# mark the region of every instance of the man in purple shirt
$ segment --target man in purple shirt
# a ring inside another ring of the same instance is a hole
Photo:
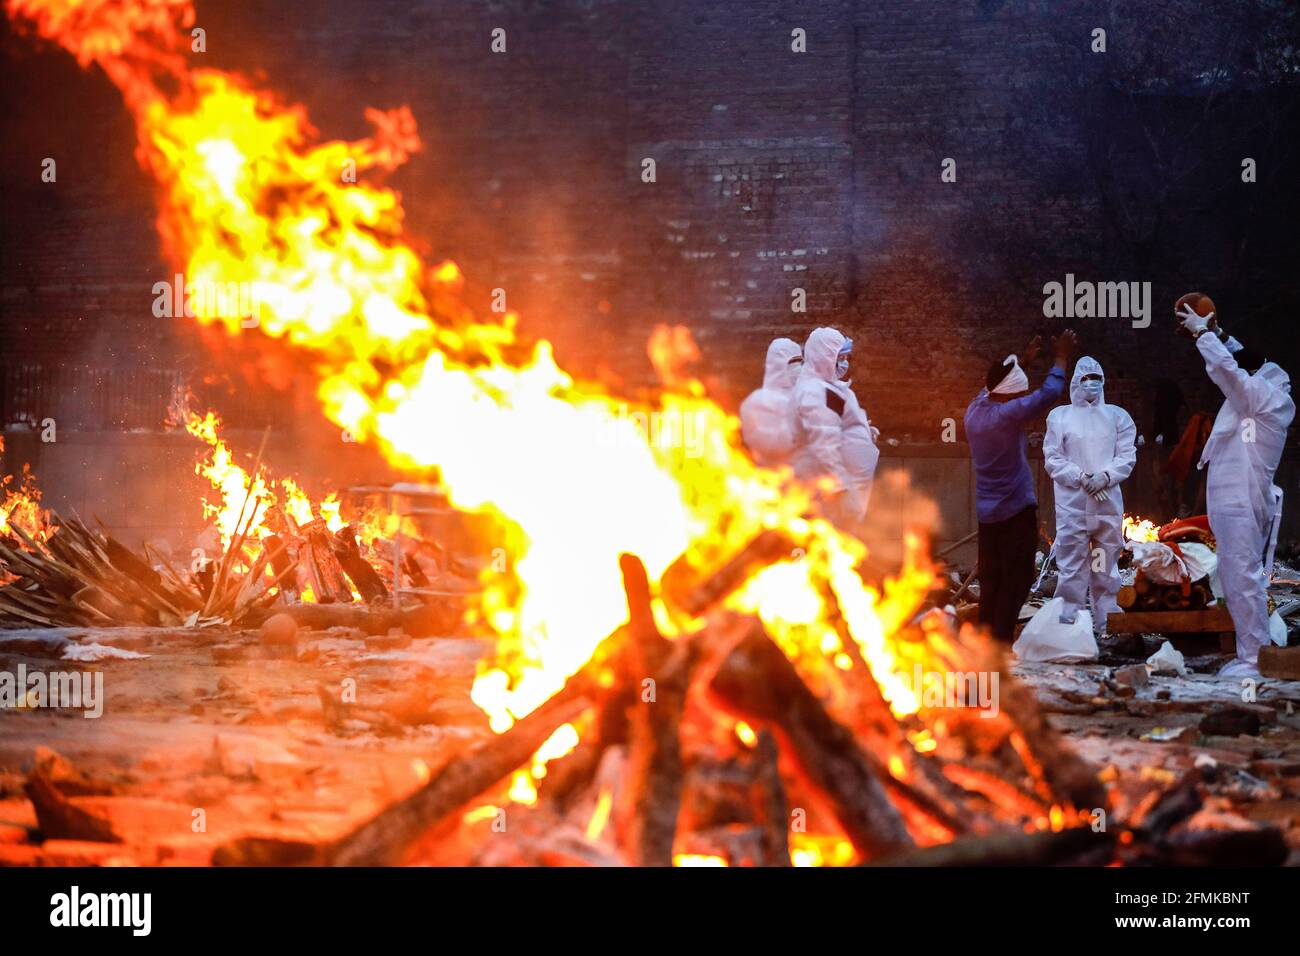
[[[1025,428],[1059,402],[1065,390],[1066,372],[1078,344],[1074,331],[1066,330],[1055,342],[1056,361],[1042,385],[1033,393],[1014,355],[993,364],[986,377],[986,387],[969,405],[963,420],[975,470],[978,529],[979,620],[998,640],[1013,641],[1019,613],[1032,585],[1038,537],[1037,504],[1033,479],[1026,455],[1027,439]],[[1026,352],[1026,363],[1034,361],[1041,349],[1041,340],[1036,337]]]

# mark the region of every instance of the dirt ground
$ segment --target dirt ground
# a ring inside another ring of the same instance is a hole
[[[122,628],[107,630],[62,629],[0,632],[0,670],[94,668],[104,672],[104,716],[87,720],[80,711],[46,709],[6,710],[0,718],[0,864],[206,864],[216,846],[248,833],[311,842],[343,832],[423,782],[432,768],[491,731],[469,697],[476,661],[488,647],[478,640],[369,636],[344,628],[299,633],[296,647],[261,645],[257,632]],[[54,839],[37,846],[28,841],[38,821],[22,785],[38,758],[52,759],[41,748],[52,750],[72,766],[62,770],[90,778],[73,802],[110,822],[121,843]],[[150,656],[77,665],[61,659],[67,645],[93,643]]]
[[[81,670],[103,673],[104,715],[88,720],[79,710],[22,708],[0,712],[0,865],[206,865],[217,848],[237,837],[256,835],[309,844],[340,835],[419,785],[446,759],[490,734],[484,718],[468,697],[477,659],[489,649],[484,641],[458,638],[413,639],[403,634],[369,636],[350,628],[298,632],[296,644],[267,646],[256,631],[121,628],[0,631],[0,671]],[[1300,861],[1300,682],[1262,681],[1249,701],[1239,684],[1195,673],[1185,678],[1123,671],[1159,646],[1151,639],[1107,647],[1100,661],[1087,664],[1016,664],[1013,672],[1034,687],[1053,724],[1111,781],[1159,785],[1195,768],[1232,812],[1284,828],[1294,864]],[[40,762],[73,807],[110,826],[113,841],[57,838],[38,843],[37,816],[23,785]],[[121,651],[145,656],[74,663],[64,656],[88,650],[91,657]],[[1209,656],[1188,663],[1208,668],[1216,661]]]

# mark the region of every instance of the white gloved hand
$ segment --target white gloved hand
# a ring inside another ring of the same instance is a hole
[[[873,442],[878,442],[880,431],[877,427],[873,425],[869,425],[872,437]]]
[[[1081,478],[1081,486],[1088,494],[1094,494],[1105,486],[1099,477],[1090,473],[1084,473]]]
[[[1102,502],[1108,501],[1109,497],[1108,491],[1103,488],[1091,494],[1095,501]]]
[[[1190,333],[1195,335],[1208,329],[1210,320],[1214,317],[1213,311],[1204,317],[1196,313],[1190,304],[1184,304],[1183,309],[1175,314],[1181,319],[1181,326]]]

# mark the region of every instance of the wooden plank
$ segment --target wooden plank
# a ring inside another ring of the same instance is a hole
[[[1258,665],[1263,676],[1281,679],[1300,681],[1300,647],[1278,647],[1269,645],[1261,649],[1259,654]]]
[[[1111,613],[1106,620],[1109,634],[1134,633],[1214,633],[1234,631],[1233,621],[1226,608],[1216,607],[1199,611],[1151,611]]]

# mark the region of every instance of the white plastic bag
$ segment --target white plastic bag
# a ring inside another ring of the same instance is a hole
[[[1183,656],[1169,641],[1165,641],[1157,651],[1147,659],[1146,666],[1154,673],[1167,673],[1185,677],[1188,673]]]
[[[1052,598],[1027,623],[1013,646],[1013,652],[1022,660],[1040,662],[1067,662],[1093,659],[1098,656],[1098,648],[1092,632],[1092,618],[1089,610],[1080,609],[1073,624],[1064,624],[1059,621],[1065,602],[1060,598]]]
[[[1269,620],[1270,641],[1274,644],[1281,647],[1286,647],[1288,640],[1288,628],[1283,618],[1275,611],[1274,611]]]

